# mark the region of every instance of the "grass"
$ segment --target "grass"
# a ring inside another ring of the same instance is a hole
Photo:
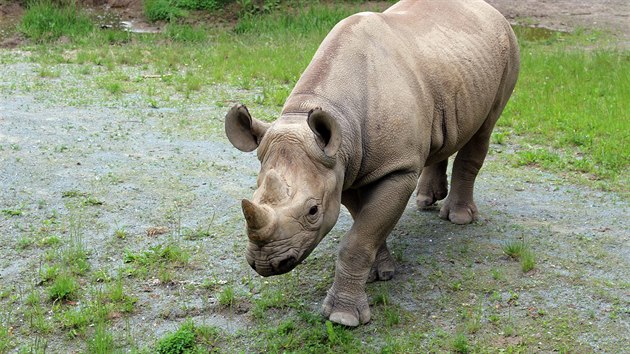
[[[56,40],[63,36],[74,38],[84,37],[88,35],[96,28],[85,11],[71,3],[57,2],[50,0],[34,0],[29,2],[19,27],[20,31],[27,37],[36,42],[48,42]]]
[[[191,319],[187,319],[176,331],[167,334],[159,339],[153,351],[160,354],[173,354],[194,353],[209,352],[214,348],[222,335],[221,331],[214,327],[203,325],[196,325]]]
[[[575,44],[593,40],[590,34],[579,32],[575,35],[557,35],[541,42],[521,40],[521,75],[514,94],[498,124],[498,128],[506,128],[514,135],[523,137],[528,146],[516,152],[514,161],[518,165],[536,166],[548,170],[585,174],[587,178],[611,182],[609,189],[618,189],[628,182],[628,167],[630,163],[630,149],[629,140],[630,124],[627,118],[630,107],[627,98],[630,94],[630,87],[618,83],[630,80],[630,52],[621,50],[605,48],[583,50]],[[500,130],[501,134],[505,134],[505,130]]]
[[[524,273],[531,271],[535,266],[535,257],[533,252],[529,244],[522,240],[511,240],[504,243],[502,248],[504,253],[514,259],[520,260],[521,268]]]
[[[418,270],[411,278],[396,278],[397,286],[374,284],[367,285],[373,316],[371,325],[351,330],[322,319],[317,310],[332,280],[334,251],[308,258],[308,276],[292,273],[279,277],[260,279],[247,270],[237,232],[227,231],[237,223],[229,211],[220,210],[210,223],[191,223],[208,227],[186,228],[178,218],[175,235],[145,234],[125,219],[126,227],[102,225],[102,214],[121,214],[107,199],[108,194],[72,189],[54,197],[82,212],[73,215],[67,206],[58,217],[38,221],[34,206],[8,203],[0,214],[4,225],[30,223],[5,246],[38,264],[34,290],[0,288],[0,352],[46,347],[46,340],[71,343],[86,352],[136,351],[124,336],[142,336],[120,328],[123,321],[143,317],[153,301],[163,304],[173,298],[173,318],[155,320],[158,326],[177,328],[155,340],[146,338],[138,352],[395,352],[445,352],[552,351],[564,346],[580,353],[588,344],[565,342],[576,335],[581,320],[618,319],[628,313],[618,299],[607,298],[608,284],[598,293],[612,309],[608,314],[596,309],[574,315],[547,310],[555,307],[534,290],[555,286],[543,272],[529,272],[545,261],[539,239],[507,241],[501,251],[520,264],[520,268],[507,265],[495,246],[483,248],[484,237],[463,248],[441,248],[434,254],[424,254],[411,266],[402,245],[395,254],[399,264]],[[254,9],[251,1],[234,28],[218,29],[177,21],[187,10],[215,6],[209,2],[151,2],[169,21],[163,34],[145,35],[94,30],[92,25],[75,32],[68,27],[58,34],[34,31],[36,21],[25,17],[21,29],[35,44],[25,48],[36,67],[32,79],[19,84],[27,92],[55,92],[64,106],[92,107],[101,105],[137,108],[142,116],[155,114],[169,133],[168,108],[178,111],[175,131],[203,141],[222,135],[220,120],[188,107],[228,107],[236,100],[243,99],[266,120],[273,119],[326,32],[340,19],[357,10],[355,4],[334,7],[323,4],[297,12]],[[620,190],[627,172],[627,118],[627,87],[618,84],[628,75],[628,52],[596,47],[583,50],[593,34],[582,33],[533,37],[518,29],[523,57],[522,77],[493,138],[493,143],[515,150],[500,158],[515,164],[599,180],[601,188]],[[249,327],[226,331],[202,323],[209,313],[227,313],[231,323],[247,322]],[[136,182],[135,177],[107,175],[108,186]],[[533,289],[528,295],[542,308],[529,315],[522,289]],[[202,165],[194,167],[211,174],[230,165]],[[27,12],[56,13],[50,3],[40,9],[32,5]],[[75,147],[52,147],[50,153],[70,155]],[[571,286],[588,288],[588,276],[573,279]],[[122,133],[106,128],[112,139],[127,139],[127,126]],[[88,235],[107,239],[95,250],[88,240]],[[4,144],[3,153],[19,153],[21,146]],[[563,341],[537,336],[540,327]],[[62,36],[72,39],[70,44],[50,45]],[[75,70],[81,85],[64,78]],[[230,279],[206,281],[217,273]],[[202,303],[216,295],[217,305]],[[577,257],[584,261],[599,262],[588,257]],[[148,113],[141,109],[149,107],[158,108]],[[180,322],[190,314],[200,316]],[[78,19],[83,11],[74,9]],[[503,231],[491,236],[504,237]]]

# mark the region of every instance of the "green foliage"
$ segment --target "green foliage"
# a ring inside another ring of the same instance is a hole
[[[577,42],[589,39],[588,35],[580,34],[570,38],[565,35],[555,34],[544,39],[532,39],[524,35],[520,38],[521,50],[521,74],[514,93],[498,123],[498,127],[508,127],[515,135],[526,136],[526,140],[546,148],[530,148],[517,152],[516,161],[517,165],[534,165],[551,171],[570,171],[589,174],[592,178],[612,181],[621,186],[627,179],[630,162],[630,120],[626,119],[630,110],[630,86],[621,84],[630,81],[630,52],[598,48],[590,50],[575,48]]]
[[[524,241],[520,240],[510,240],[505,243],[502,247],[503,252],[507,255],[511,257],[516,259],[519,258],[527,247]]]
[[[530,247],[525,241],[521,240],[510,240],[505,243],[502,247],[504,253],[514,259],[520,259],[521,264],[521,268],[523,272],[527,272],[531,270],[535,267],[535,257],[533,252]]]
[[[95,331],[92,337],[88,340],[87,345],[87,352],[91,353],[100,354],[105,354],[112,353],[115,347],[113,336],[108,330],[105,323],[101,322],[96,325]]]
[[[88,35],[94,31],[94,26],[86,12],[75,5],[67,4],[61,4],[48,0],[36,0],[29,3],[19,26],[20,31],[28,38],[40,43],[53,41],[63,36],[73,39],[84,37]]]
[[[199,27],[195,27],[187,24],[181,24],[171,23],[166,26],[165,31],[165,35],[173,41],[182,42],[198,43],[207,41],[208,39],[207,31],[204,29]]]
[[[352,14],[357,12],[356,8],[340,6],[311,6],[296,13],[287,11],[268,13],[271,11],[258,11],[256,15],[246,15],[241,18],[234,28],[235,32],[240,34],[249,33],[254,33],[267,36],[289,35],[299,35],[313,33],[323,35],[329,32],[336,23]]]
[[[211,352],[217,345],[222,335],[221,331],[217,327],[202,325],[196,325],[191,319],[187,319],[175,332],[170,333],[159,339],[154,348],[154,352],[161,354],[203,353]]]
[[[21,209],[5,209],[1,210],[2,214],[9,216],[19,216],[23,214],[23,210]]]
[[[226,307],[230,307],[233,305],[235,298],[235,293],[234,289],[230,284],[222,289],[218,296],[218,301],[221,305]]]
[[[76,297],[79,287],[78,283],[75,278],[71,275],[64,273],[55,278],[54,282],[48,290],[48,295],[50,300],[55,301],[71,300]]]
[[[167,335],[159,340],[155,349],[158,354],[181,354],[191,352],[195,345],[195,326],[192,320],[188,320],[182,324],[180,328],[176,331]]]
[[[469,345],[468,340],[464,334],[462,333],[457,333],[453,339],[453,344],[452,342],[453,349],[456,353],[460,353],[465,354],[470,352],[470,348]]]
[[[180,8],[175,5],[172,1],[168,0],[143,0],[144,8],[144,12],[146,17],[151,21],[172,21],[178,18],[185,16],[186,12]]]

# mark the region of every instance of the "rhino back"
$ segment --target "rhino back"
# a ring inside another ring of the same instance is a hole
[[[390,173],[400,171],[420,171],[425,164],[441,160],[459,150],[483,124],[491,108],[497,101],[501,85],[514,86],[518,69],[518,50],[513,33],[505,19],[494,9],[482,1],[464,1],[402,1],[381,14],[363,13],[351,16],[338,24],[324,40],[285,104],[283,112],[306,111],[316,106],[331,110],[338,119],[343,131],[342,158],[347,162],[345,187],[356,187],[370,183]]]

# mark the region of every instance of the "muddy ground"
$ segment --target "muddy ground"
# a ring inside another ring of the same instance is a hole
[[[40,283],[40,270],[49,249],[33,234],[53,222],[52,233],[64,239],[76,229],[88,251],[92,271],[113,274],[125,267],[124,253],[174,241],[191,251],[192,259],[167,285],[152,277],[129,281],[128,291],[139,299],[129,320],[111,319],[115,333],[130,333],[136,342],[146,345],[175,328],[186,317],[221,327],[229,333],[256,327],[246,304],[236,312],[218,307],[216,289],[201,285],[209,280],[242,288],[246,282],[258,287],[270,280],[258,278],[244,261],[245,238],[239,200],[252,194],[259,165],[254,155],[237,152],[222,135],[222,120],[228,105],[235,101],[252,102],[256,93],[221,86],[203,89],[209,103],[183,105],[175,102],[157,109],[149,107],[143,93],[126,93],[119,97],[110,97],[69,65],[57,65],[58,78],[41,78],[27,51],[3,50],[0,54],[0,170],[0,210],[20,210],[19,216],[0,212],[0,284],[23,297]],[[525,343],[529,351],[552,351],[565,348],[572,352],[624,352],[630,340],[630,211],[627,197],[568,183],[563,177],[532,169],[511,167],[506,157],[515,146],[494,145],[477,183],[476,198],[481,217],[480,222],[462,228],[438,219],[436,211],[418,212],[411,202],[388,242],[398,261],[398,275],[385,285],[392,301],[410,314],[405,323],[432,333],[436,328],[451,333],[458,325],[458,309],[480,304],[485,316],[474,340],[489,348],[503,348],[511,344]],[[537,24],[563,28],[594,25],[614,31],[622,41],[628,39],[628,4],[624,1],[579,2],[489,1],[509,16],[533,18]],[[331,281],[337,243],[352,222],[344,210],[335,229],[300,268],[297,283],[308,306],[317,311]],[[523,275],[518,264],[502,253],[503,243],[518,238],[530,243],[536,255],[536,268]],[[20,317],[20,301],[15,309],[2,308],[2,319],[14,315],[15,339],[21,346],[34,340],[23,335],[29,319]],[[54,335],[49,338],[48,349],[57,352],[84,350],[84,341]],[[509,318],[517,328],[515,335],[507,335],[487,319],[491,313]],[[97,199],[100,203],[76,203],[70,195],[73,190]],[[186,238],[187,231],[205,229],[204,237]],[[146,233],[153,227],[166,227],[166,234]],[[382,284],[368,285],[368,296],[373,296]],[[129,236],[122,240],[112,235],[123,228]],[[378,330],[367,326],[358,336]],[[139,71],[129,74],[136,77],[152,73]],[[279,281],[297,278],[294,272]],[[602,17],[611,5],[615,11]],[[375,308],[375,323],[380,312]],[[257,351],[246,345],[243,350]],[[33,243],[23,247],[30,237]]]

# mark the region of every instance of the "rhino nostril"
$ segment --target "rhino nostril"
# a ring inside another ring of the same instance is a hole
[[[290,269],[295,265],[296,259],[295,257],[291,256],[280,261],[278,265],[278,270],[282,271],[286,271]]]

